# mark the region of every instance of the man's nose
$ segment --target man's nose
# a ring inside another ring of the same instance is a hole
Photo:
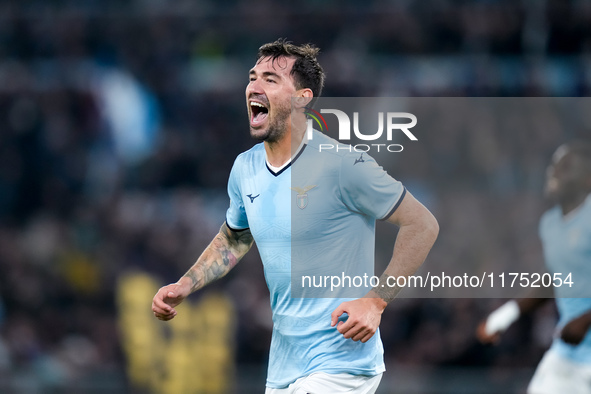
[[[247,86],[246,92],[248,97],[251,94],[262,94],[264,93],[259,79],[252,80]]]

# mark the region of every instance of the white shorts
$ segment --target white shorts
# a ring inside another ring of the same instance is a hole
[[[382,378],[382,374],[374,376],[368,376],[354,375],[345,373],[337,374],[329,374],[322,372],[317,372],[298,379],[286,388],[282,389],[278,389],[266,388],[265,394],[328,394],[326,393],[337,394],[345,393],[352,394],[373,394],[377,389]]]
[[[538,366],[534,375],[528,387],[527,394],[554,394],[558,393],[579,394],[591,394],[591,365],[577,363],[570,360],[549,349],[545,354]]]

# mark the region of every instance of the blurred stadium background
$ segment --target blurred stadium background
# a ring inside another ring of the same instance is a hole
[[[235,155],[250,147],[243,93],[259,45],[283,36],[297,43],[312,42],[322,48],[321,61],[328,75],[324,96],[587,96],[591,91],[591,0],[456,0],[252,2],[233,0],[76,0],[0,1],[0,393],[262,393],[271,328],[268,297],[257,253],[251,253],[227,278],[195,296],[172,325],[155,321],[149,307],[156,288],[176,280],[198,256],[222,223],[227,202],[225,184]],[[421,157],[393,175],[405,183],[419,185],[443,231],[427,265],[440,261],[542,261],[536,222],[546,206],[541,194],[545,166],[557,145],[573,137],[589,136],[589,129],[561,127],[551,120],[529,125],[515,136],[494,129],[483,142],[465,130],[425,138]],[[552,305],[510,328],[499,347],[479,346],[473,335],[477,322],[502,299],[400,299],[387,310],[382,325],[388,370],[379,392],[415,394],[458,393],[522,393],[535,366],[551,339],[555,315]]]

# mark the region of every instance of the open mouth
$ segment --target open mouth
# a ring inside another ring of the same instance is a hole
[[[263,104],[259,102],[255,101],[250,101],[249,103],[251,111],[251,125],[256,127],[264,123],[268,116],[269,111],[267,107]]]

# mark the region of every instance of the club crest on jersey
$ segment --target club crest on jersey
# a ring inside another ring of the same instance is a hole
[[[296,191],[297,194],[296,199],[296,204],[300,209],[304,209],[307,207],[308,203],[308,196],[307,192],[311,190],[316,187],[318,186],[316,185],[312,185],[310,186],[306,186],[302,188],[298,187],[292,187],[289,189]]]

